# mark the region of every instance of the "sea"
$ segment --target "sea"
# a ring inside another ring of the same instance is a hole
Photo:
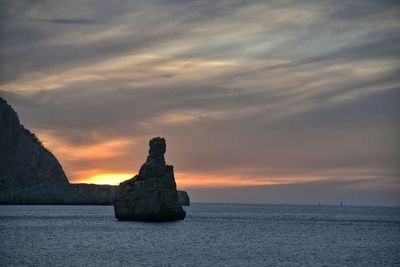
[[[0,266],[400,266],[400,209],[395,207],[376,207],[277,205],[223,204],[194,203],[189,207],[185,207],[187,214],[186,220],[166,223],[122,222],[115,220],[113,206],[38,206],[8,205],[0,206]]]

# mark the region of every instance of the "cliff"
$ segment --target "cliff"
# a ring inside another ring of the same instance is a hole
[[[52,152],[45,148],[38,138],[21,124],[17,114],[9,104],[4,99],[0,97],[0,204],[72,204],[95,205],[112,205],[114,200],[117,187],[108,185],[78,184],[70,184],[60,164]],[[189,200],[182,196],[181,201]],[[179,192],[179,194],[186,194],[186,192]],[[189,201],[182,204],[188,205]]]

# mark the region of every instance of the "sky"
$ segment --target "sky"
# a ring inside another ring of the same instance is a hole
[[[0,6],[0,96],[6,99],[18,113],[22,123],[36,134],[59,159],[71,183],[116,184],[135,175],[146,158],[149,139],[157,135],[167,139],[166,161],[173,165],[178,188],[187,190],[193,201],[214,202],[321,204],[378,205],[398,205],[400,201],[400,45],[400,3],[396,1],[220,1],[3,1]]]

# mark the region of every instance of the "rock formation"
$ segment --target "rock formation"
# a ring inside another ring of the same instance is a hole
[[[42,144],[38,138],[21,124],[16,113],[12,108],[4,99],[0,97],[0,204],[72,204],[111,205],[114,203],[115,193],[118,187],[107,185],[79,184],[70,184],[60,164],[54,155],[47,149]],[[184,201],[183,205],[189,205],[189,200],[182,196],[180,201]],[[185,195],[186,191],[178,193]]]
[[[4,99],[0,98],[0,186],[1,190],[0,199],[0,203],[9,202],[34,202],[40,198],[40,202],[60,202],[59,196],[52,193],[58,191],[55,189],[66,189],[69,184],[68,180],[60,164],[50,151],[46,150],[36,136],[20,124],[17,114],[7,103]]]
[[[185,191],[179,191],[178,189],[178,203],[183,206],[190,206],[190,199],[188,193]]]
[[[166,144],[164,138],[157,137],[150,140],[149,145],[149,154],[146,161],[141,167],[138,174],[131,179],[121,183],[117,192],[114,205],[115,215],[118,220],[158,221],[170,221],[185,219],[186,212],[182,208],[178,201],[178,194],[174,177],[173,166],[166,165],[164,155],[166,151]]]

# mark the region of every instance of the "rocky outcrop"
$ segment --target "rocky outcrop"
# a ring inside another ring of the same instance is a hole
[[[54,155],[47,149],[43,145],[35,135],[23,126],[22,126],[16,113],[13,109],[4,99],[0,97],[0,204],[70,204],[93,205],[113,205],[117,186],[105,185],[83,184],[70,184],[60,164]],[[187,199],[180,197],[181,205],[190,205]],[[178,195],[187,193],[182,191]]]
[[[70,184],[60,164],[52,152],[45,148],[41,142],[36,136],[22,125],[20,123],[18,116],[11,106],[3,99],[0,96],[0,204],[78,204],[109,205],[113,203],[115,195],[116,187],[110,186],[82,184]]]
[[[17,114],[5,100],[0,97],[0,197],[0,203],[15,202],[29,202],[39,200],[42,202],[61,202],[60,196],[55,195],[58,191],[67,189],[69,182],[61,166],[58,161],[51,152],[44,147],[36,136],[20,124]]]
[[[190,199],[188,193],[185,191],[179,191],[178,189],[178,203],[183,206],[190,206]]]
[[[186,212],[182,208],[178,201],[178,194],[174,177],[173,166],[166,165],[164,155],[166,151],[166,144],[164,138],[157,137],[150,140],[149,145],[149,154],[146,161],[141,167],[138,175],[129,180],[122,182],[119,186],[116,196],[114,206],[115,215],[118,220],[158,221],[171,221],[185,219]]]

